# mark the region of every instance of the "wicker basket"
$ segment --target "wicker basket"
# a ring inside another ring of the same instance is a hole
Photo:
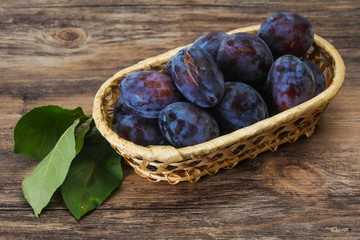
[[[337,94],[343,83],[345,75],[345,68],[342,58],[334,47],[319,36],[315,35],[313,45],[304,58],[314,60],[325,74],[327,82],[327,89],[320,94],[304,103],[271,117],[250,126],[197,145],[181,148],[175,148],[171,146],[153,146],[143,147],[121,138],[112,130],[112,110],[115,102],[119,95],[119,84],[124,77],[131,72],[150,69],[162,71],[167,61],[177,52],[185,46],[174,49],[166,53],[142,61],[117,73],[103,84],[96,94],[93,109],[93,115],[97,128],[117,152],[122,155],[128,164],[132,166],[139,175],[156,182],[163,180],[167,181],[171,184],[175,184],[181,181],[197,182],[201,176],[216,174],[220,168],[228,169],[233,168],[240,161],[247,158],[253,159],[260,153],[268,150],[276,151],[279,145],[288,142],[293,143],[302,135],[311,136],[319,123],[324,111],[329,103]],[[232,30],[229,34],[240,32],[256,33],[260,25]]]

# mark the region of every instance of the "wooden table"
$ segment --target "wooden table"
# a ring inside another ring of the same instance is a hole
[[[62,1],[31,0],[27,1],[2,0],[0,4],[0,182],[0,238],[10,239],[97,238],[140,239],[228,239],[232,238],[311,239],[360,239],[360,39],[360,2],[356,0],[322,1],[265,1],[186,0],[128,1],[88,1],[82,0]],[[105,203],[78,221],[70,214],[58,192],[38,219],[22,195],[21,182],[33,169],[38,161],[12,153],[14,126],[21,116],[34,107],[53,104],[72,109],[81,105],[86,113],[91,113],[93,98],[100,85],[116,72],[145,58],[157,55],[175,47],[189,43],[204,33],[212,31],[225,31],[261,23],[266,17],[281,11],[295,11],[307,17],[313,25],[316,33],[326,39],[338,49],[344,60],[347,69],[345,82],[339,94],[329,106],[319,127],[311,138],[304,137],[295,143],[282,145],[275,153],[267,152],[260,155],[253,160],[245,160],[232,170],[223,170],[214,176],[204,177],[196,184],[182,183],[172,186],[165,182],[153,183],[140,177],[128,166],[124,166],[125,178],[120,188],[116,189]]]

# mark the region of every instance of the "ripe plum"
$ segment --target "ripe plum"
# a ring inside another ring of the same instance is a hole
[[[312,44],[314,37],[314,32],[312,27],[308,20],[302,16],[298,14],[289,12],[281,12],[273,15],[267,18],[262,24],[258,31],[257,35],[265,41],[271,50],[275,59],[283,55],[287,54],[291,54],[300,57],[305,54]]]
[[[165,72],[171,76],[180,92],[184,95],[186,99],[198,106],[203,107],[211,107],[216,105],[222,98],[224,91],[224,82],[223,77],[212,57],[204,50],[196,46],[192,46],[183,49],[176,53],[168,62]]]
[[[284,55],[276,60],[272,66],[269,72],[264,90],[265,93],[270,105],[278,112],[282,112],[308,100],[314,96],[315,86],[314,78],[310,68],[298,58],[293,55]]]
[[[127,115],[130,114],[135,113],[132,109],[127,106],[121,96],[120,95],[115,103],[114,108],[114,114],[115,118],[117,116]]]
[[[223,32],[211,32],[203,35],[194,41],[193,45],[201,48],[208,52],[213,58],[215,61],[216,59],[221,41],[227,36],[229,35]]]
[[[303,61],[311,70],[313,74],[315,82],[315,91],[314,96],[316,96],[320,93],[326,89],[326,82],[325,77],[320,68],[313,61],[307,60],[303,60]]]
[[[214,117],[204,110],[188,102],[176,102],[165,107],[160,113],[158,118],[160,129],[165,137],[173,146],[178,147],[183,147],[198,144],[210,140],[219,136],[219,130],[218,125]]]
[[[262,88],[269,70],[273,61],[272,53],[264,41],[254,34],[246,33],[237,33],[225,37],[220,46],[217,58],[217,62],[221,71],[224,75],[226,81],[241,81],[255,88]]]
[[[230,132],[253,124],[268,117],[267,107],[264,101],[260,95],[255,89],[248,85],[241,82],[225,82],[225,92],[224,96],[222,100],[218,105],[214,107],[214,113],[217,120],[221,128],[226,132]]]
[[[157,119],[152,119],[144,118],[136,114],[131,114],[129,115],[117,116],[116,118],[117,120],[114,126],[114,130],[119,136],[136,144],[144,146],[153,145],[162,145],[167,143],[163,136],[159,128],[158,124]]]
[[[181,94],[176,87],[172,79],[166,74],[155,71],[138,71],[129,74],[122,80],[120,87],[121,95],[126,105],[128,106],[138,114],[144,117],[149,118],[157,118],[159,113],[162,108],[171,103],[176,102],[182,99],[182,95]]]

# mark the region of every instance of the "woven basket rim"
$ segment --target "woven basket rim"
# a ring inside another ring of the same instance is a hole
[[[172,163],[191,158],[194,156],[212,152],[236,142],[240,139],[248,138],[262,131],[276,127],[279,123],[283,123],[292,118],[301,116],[309,107],[314,108],[330,102],[336,95],[342,86],[345,76],[345,65],[338,51],[326,40],[315,34],[314,39],[315,44],[325,51],[331,58],[334,63],[334,77],[327,89],[315,97],[297,106],[256,123],[252,125],[197,145],[180,148],[176,148],[172,146],[152,146],[144,147],[133,143],[118,136],[107,124],[106,118],[103,114],[103,99],[109,92],[115,81],[134,71],[150,69],[166,62],[176,53],[181,49],[192,44],[173,49],[163,54],[146,59],[120,71],[103,83],[95,95],[93,106],[93,117],[97,128],[110,144],[114,146],[124,155],[128,157],[134,157],[151,161],[158,161]],[[250,27],[240,28],[227,32],[230,34],[241,32],[245,32],[256,33],[261,25],[255,25]]]

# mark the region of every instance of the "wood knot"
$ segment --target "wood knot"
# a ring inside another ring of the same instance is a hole
[[[71,48],[78,47],[79,45],[86,36],[85,32],[82,30],[78,28],[74,28],[68,27],[70,28],[63,28],[56,31],[52,34],[51,35],[54,40],[59,44],[63,46]]]
[[[262,174],[270,183],[273,188],[278,192],[285,195],[290,196],[299,200],[303,203],[310,205],[317,205],[328,196],[326,187],[324,174],[313,166],[306,162],[290,158],[279,157],[277,158],[273,158],[265,163],[262,169]]]
[[[82,37],[76,29],[66,28],[67,29],[62,29],[57,32],[57,34],[56,34],[59,39],[66,41],[74,41]]]

